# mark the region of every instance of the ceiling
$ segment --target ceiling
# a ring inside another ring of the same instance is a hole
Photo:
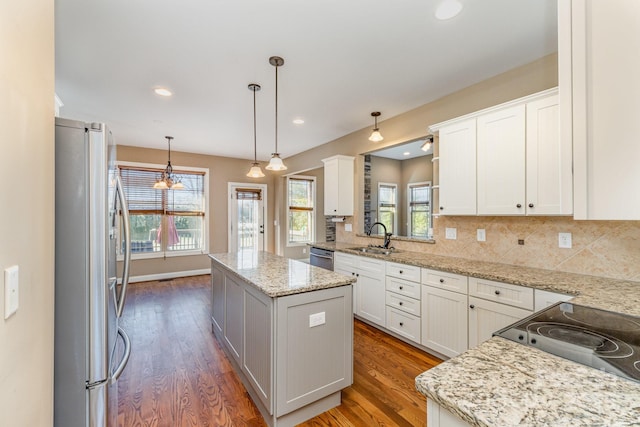
[[[263,89],[256,94],[258,160],[268,160],[275,147],[275,68],[268,63],[271,56],[282,56],[286,62],[278,70],[278,149],[283,159],[366,127],[373,127],[372,111],[380,111],[380,130],[384,136],[384,120],[412,109],[490,77],[557,51],[556,0],[461,0],[465,7],[457,17],[441,22],[433,14],[439,0],[55,0],[56,92],[63,103],[60,116],[89,121],[103,121],[111,125],[117,144],[166,149],[165,135],[173,135],[172,150],[253,159],[253,95],[246,85],[259,82]],[[171,97],[161,97],[152,92],[155,87],[166,87],[175,94]],[[301,126],[291,123],[296,117],[306,120]]]

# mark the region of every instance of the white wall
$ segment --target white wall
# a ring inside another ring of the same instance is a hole
[[[23,427],[51,426],[53,418],[54,241],[54,0],[2,0],[0,4],[0,151],[0,180],[3,184],[0,193],[0,426]],[[19,265],[20,308],[10,319],[4,319],[4,277],[2,270],[13,265]]]

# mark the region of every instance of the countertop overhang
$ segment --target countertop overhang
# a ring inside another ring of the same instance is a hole
[[[306,263],[265,252],[259,251],[209,254],[209,258],[216,261],[227,270],[241,278],[271,298],[330,288],[350,285],[357,279],[335,273],[331,271],[310,265]]]

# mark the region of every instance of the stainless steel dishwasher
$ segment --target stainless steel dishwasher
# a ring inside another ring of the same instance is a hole
[[[320,248],[316,247],[311,247],[310,252],[310,265],[316,266],[327,269],[333,271],[334,267],[334,251]]]

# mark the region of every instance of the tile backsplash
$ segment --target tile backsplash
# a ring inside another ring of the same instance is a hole
[[[442,217],[434,219],[435,244],[426,244],[417,242],[395,241],[394,246],[400,249],[516,265],[628,280],[640,281],[640,221],[576,221],[569,217]],[[356,237],[354,233],[345,233],[343,227],[338,227],[337,240],[341,242],[351,242],[366,245],[370,241],[363,237]],[[558,247],[558,233],[572,233],[572,249],[566,249]],[[457,240],[445,240],[446,227],[457,228]],[[486,229],[486,242],[480,242],[476,240],[476,229]],[[518,244],[518,240],[524,240],[524,245]]]

